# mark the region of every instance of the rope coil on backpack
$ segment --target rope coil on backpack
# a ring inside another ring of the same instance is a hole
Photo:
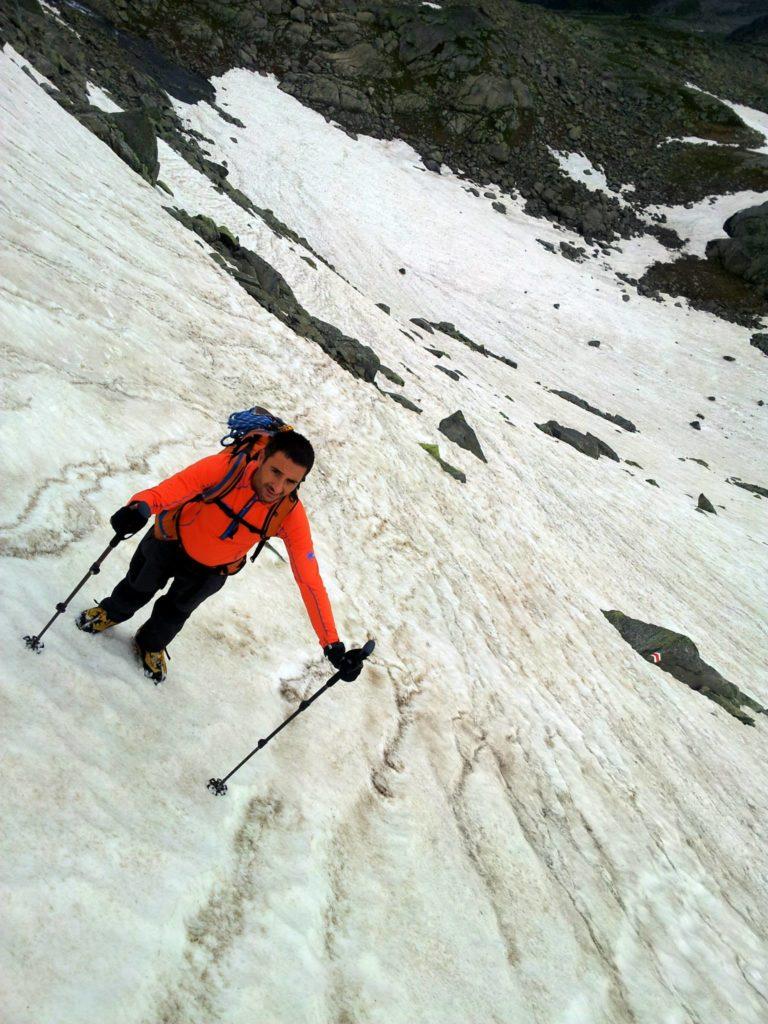
[[[237,446],[252,434],[263,434],[272,435],[276,433],[293,429],[278,417],[271,414],[265,409],[257,406],[247,410],[233,413],[229,416],[227,423],[229,430],[221,440],[221,444],[226,447]]]

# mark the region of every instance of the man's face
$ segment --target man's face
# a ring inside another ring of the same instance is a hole
[[[305,468],[299,465],[289,458],[282,452],[277,452],[261,463],[254,472],[252,478],[252,486],[259,500],[270,503],[274,503],[295,489],[305,476]]]

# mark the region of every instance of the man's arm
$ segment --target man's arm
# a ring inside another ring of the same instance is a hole
[[[309,618],[323,648],[335,643],[339,640],[330,603],[314,553],[309,523],[303,506],[300,501],[286,519],[278,534],[285,543],[294,577],[299,587]]]
[[[140,491],[131,498],[127,505],[144,503],[151,514],[156,514],[161,511],[176,507],[195,497],[208,487],[212,486],[222,480],[227,471],[229,460],[229,452],[221,451],[196,462],[153,487]]]

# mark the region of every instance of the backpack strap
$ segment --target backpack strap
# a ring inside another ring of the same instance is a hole
[[[208,503],[214,504],[229,517],[230,523],[220,535],[220,539],[229,539],[235,535],[240,526],[246,527],[250,532],[255,533],[261,536],[263,533],[263,528],[255,527],[246,520],[245,516],[252,506],[259,500],[255,494],[243,507],[240,512],[236,512],[219,497],[209,499]]]
[[[295,492],[291,492],[277,503],[269,512],[262,529],[262,538],[250,557],[250,561],[254,562],[263,549],[269,538],[277,534],[286,518],[297,505],[299,500]]]
[[[258,457],[268,438],[264,437],[262,444],[248,449],[244,449],[231,457],[230,464],[225,474],[221,480],[205,489],[197,496],[190,500],[216,503],[217,500],[233,490],[243,476],[249,462]]]

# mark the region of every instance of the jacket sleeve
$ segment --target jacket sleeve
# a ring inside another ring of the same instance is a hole
[[[135,502],[145,502],[153,514],[175,507],[193,498],[206,488],[221,481],[226,473],[229,460],[229,452],[223,451],[199,460],[153,487],[141,491],[131,497],[128,504]]]
[[[292,571],[299,588],[312,625],[322,647],[339,640],[329,599],[321,577],[317,561],[314,552],[309,524],[303,504],[299,501],[283,524],[278,534],[285,543]]]

